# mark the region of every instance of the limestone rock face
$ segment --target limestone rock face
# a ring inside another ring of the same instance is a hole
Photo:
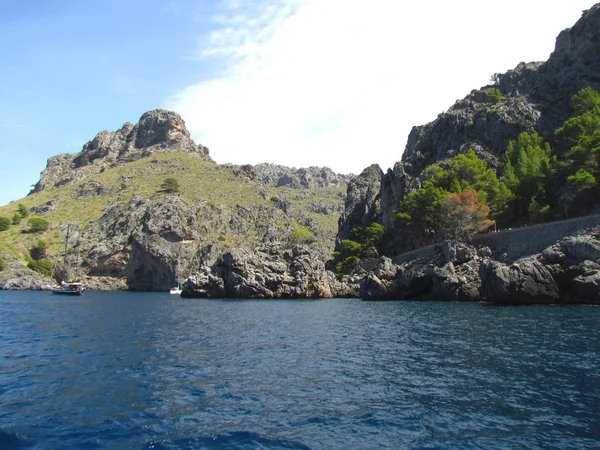
[[[274,164],[263,163],[253,166],[244,166],[248,171],[252,170],[252,175],[267,186],[280,187],[286,186],[295,189],[320,187],[339,186],[346,185],[353,176],[336,174],[330,169],[326,167],[312,167],[296,169]]]
[[[46,168],[42,172],[40,175],[40,179],[35,186],[32,192],[38,192],[44,189],[52,187],[58,184],[61,180],[64,185],[76,180],[76,175],[72,170],[72,164],[77,154],[59,154],[48,159]]]
[[[360,297],[366,300],[395,300],[410,299],[448,301],[476,301],[481,299],[480,282],[478,267],[480,259],[477,255],[475,249],[462,243],[448,242],[445,246],[455,250],[449,257],[447,248],[438,247],[431,257],[414,259],[405,263],[397,264],[387,257],[381,257],[374,265],[370,262],[371,270],[362,278],[360,286]]]
[[[600,70],[600,5],[595,5],[571,28],[561,32],[556,41],[555,51],[545,63],[521,63],[514,69],[498,76],[497,85],[486,86],[473,91],[465,98],[456,102],[447,112],[440,114],[436,120],[426,125],[414,127],[409,136],[403,157],[407,172],[415,177],[430,164],[466,151],[473,146],[481,158],[494,168],[497,157],[503,153],[509,140],[515,139],[519,133],[536,131],[546,138],[571,115],[570,98],[584,86],[600,89],[600,80],[597,75]],[[496,101],[490,98],[488,92],[490,88],[498,88],[503,95],[503,99]]]
[[[398,203],[404,196],[420,187],[420,180],[410,175],[406,172],[404,163],[398,161],[392,169],[388,169],[387,173],[382,176],[380,186],[380,202],[382,213],[381,223],[387,228],[392,228],[395,220],[393,214],[398,205]]]
[[[587,271],[573,279],[572,284],[573,297],[576,299],[580,299],[585,300],[590,303],[600,304],[600,267],[595,269]]]
[[[495,170],[500,169],[502,157],[509,141],[517,138],[520,133],[536,131],[546,139],[572,114],[571,97],[583,87],[600,88],[600,5],[594,5],[572,28],[562,31],[556,41],[555,50],[546,62],[521,63],[504,74],[498,74],[495,83],[474,90],[453,105],[430,123],[414,127],[408,137],[401,162],[397,163],[381,177],[380,192],[369,195],[370,203],[360,208],[361,221],[352,213],[358,202],[352,200],[352,195],[347,196],[349,203],[340,222],[338,241],[346,237],[354,225],[370,225],[370,221],[376,220],[388,228],[394,227],[394,211],[402,198],[422,185],[423,171],[430,165],[466,152],[472,147],[479,157]],[[381,210],[377,217],[363,212],[372,210],[376,200]],[[410,243],[390,243],[389,247],[402,247],[402,251],[409,250]],[[494,97],[491,90],[499,90],[501,98]],[[386,254],[394,254],[393,248],[387,248]]]
[[[388,295],[388,291],[386,287],[382,281],[372,272],[368,276],[363,279],[360,285],[360,297],[365,300],[386,299]]]
[[[341,240],[347,238],[354,227],[371,224],[374,220],[377,212],[381,180],[383,173],[379,165],[375,164],[363,170],[361,174],[350,181],[347,190],[347,195],[344,207],[344,212],[339,220],[338,236],[337,238],[336,249],[339,249]]]
[[[560,248],[565,255],[569,258],[578,261],[583,261],[587,260],[594,261],[600,261],[600,242],[595,238],[587,236],[577,236],[575,237],[569,237],[563,240],[560,244]]]
[[[525,97],[507,97],[498,103],[489,103],[477,100],[484,98],[482,91],[475,90],[464,99],[459,101],[444,113],[440,114],[436,120],[426,125],[414,127],[409,135],[403,157],[406,172],[413,176],[418,176],[424,168],[435,162],[458,155],[474,148],[479,157],[494,169],[498,167],[497,159],[505,149],[509,141],[516,138],[520,133],[533,131],[541,114]]]
[[[11,271],[6,270],[0,272],[0,290],[49,290],[56,284],[54,280],[43,276],[38,273],[24,267]]]
[[[81,265],[86,277],[86,284],[94,284],[94,280],[103,279],[95,285],[104,285],[112,289],[151,290],[167,290],[176,283],[176,269],[178,260],[191,263],[195,249],[185,247],[182,243],[196,238],[196,215],[178,196],[169,196],[157,202],[135,196],[126,206],[115,206],[107,209],[102,217],[90,228],[77,237],[81,251]]]
[[[363,262],[363,269],[369,267],[369,271],[362,278],[360,286],[360,297],[366,300],[393,300],[412,299],[446,301],[478,301],[483,300],[499,304],[600,303],[600,232],[587,230],[576,236],[569,236],[536,254],[530,255],[511,262],[495,259],[488,247],[476,248],[461,242],[447,241],[437,247],[429,254],[398,264],[383,256],[375,264]]]
[[[482,282],[482,290],[486,299],[492,302],[502,304],[556,303],[559,299],[559,288],[551,272],[542,264],[535,259],[517,261],[510,266],[494,261],[483,262],[479,269]]]
[[[143,113],[138,123],[132,130],[135,134],[134,147],[141,149],[145,149],[156,146],[167,148],[171,151],[186,151],[193,152],[197,151],[197,147],[191,138],[183,120],[177,113],[160,109]]]
[[[195,144],[190,135],[182,118],[175,112],[160,109],[156,109],[143,114],[137,124],[125,123],[122,128],[114,132],[102,131],[84,145],[81,152],[76,154],[62,154],[49,158],[46,169],[41,173],[39,181],[31,192],[38,192],[44,189],[63,186],[85,178],[92,174],[100,172],[108,167],[132,161],[161,152],[189,152],[210,161],[208,149],[204,146]]]
[[[461,264],[467,262],[471,260],[476,257],[476,252],[474,248],[461,242],[446,240],[442,245],[442,255],[444,263],[456,262]]]
[[[224,254],[221,261],[211,267],[206,267],[197,275],[189,278],[184,285],[182,296],[192,298],[226,297],[237,298],[324,298],[343,295],[347,288],[340,283],[331,272],[326,271],[322,260],[315,257],[315,253],[307,246],[298,246],[291,249],[286,249],[276,245],[266,245],[257,249],[239,248]]]

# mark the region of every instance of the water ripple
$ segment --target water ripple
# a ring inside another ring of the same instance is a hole
[[[45,293],[0,292],[0,449],[138,448],[149,449],[194,448],[318,449],[407,448],[600,448],[600,307],[544,307],[502,308],[479,304],[398,302],[367,303],[356,300],[286,301],[185,300],[161,294],[88,293],[80,299],[58,299]]]

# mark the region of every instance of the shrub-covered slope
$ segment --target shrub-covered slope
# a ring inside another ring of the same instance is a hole
[[[11,223],[5,231],[0,231],[0,255],[6,266],[0,273],[0,288],[38,288],[53,281],[25,268],[37,254],[32,249],[40,240],[48,245],[43,256],[52,263],[57,280],[81,278],[93,289],[113,289],[166,290],[176,283],[176,278],[184,278],[215,262],[231,249],[242,247],[252,249],[268,244],[288,248],[298,245],[309,245],[314,257],[324,261],[331,253],[340,213],[343,205],[348,177],[337,175],[327,168],[292,169],[276,165],[240,166],[215,164],[208,156],[208,150],[192,141],[180,116],[168,111],[159,110],[145,113],[136,125],[127,124],[118,132],[101,132],[77,154],[61,155],[51,158],[33,192],[25,198],[0,208],[0,217],[8,217]],[[38,217],[48,222],[48,230],[27,232],[29,221]],[[13,218],[21,208],[28,215],[12,223]],[[69,234],[65,253],[67,230]]]

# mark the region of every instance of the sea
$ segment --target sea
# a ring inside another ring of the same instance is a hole
[[[87,292],[81,297],[54,296],[47,292],[0,291],[0,449],[535,449],[600,449],[600,306],[496,306],[487,304],[403,301],[369,302],[353,299],[285,300],[184,299],[167,293]]]

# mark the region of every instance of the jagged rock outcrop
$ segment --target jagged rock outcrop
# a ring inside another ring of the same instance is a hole
[[[266,163],[262,163],[254,166],[244,166],[251,168],[254,176],[267,186],[280,187],[286,186],[295,189],[346,185],[353,176],[347,175],[337,174],[327,167],[317,167],[313,166],[306,168],[295,169],[284,166]]]
[[[477,249],[473,246],[453,241],[447,241],[437,247],[432,256],[396,264],[388,258],[382,256],[377,264],[361,281],[360,297],[367,300],[396,299],[444,300],[449,301],[476,301],[483,300],[498,304],[530,304],[585,303],[600,304],[600,231],[587,231],[580,235],[567,237],[539,253],[521,258],[513,262],[496,260],[487,246]]]
[[[480,266],[480,274],[482,281],[482,289],[484,297],[491,302],[502,304],[555,303],[559,301],[560,295],[558,286],[552,275],[551,271],[533,257],[515,262],[509,266],[499,262],[487,260]]]
[[[472,247],[453,241],[448,241],[438,247],[431,258],[419,258],[403,263],[395,263],[390,258],[381,257],[376,266],[362,279],[360,287],[360,295],[364,300],[391,299],[406,299],[456,301],[476,301],[480,299],[480,281],[478,273],[478,266],[481,259]]]
[[[436,120],[426,125],[414,127],[409,136],[403,157],[407,172],[414,176],[420,174],[423,168],[437,161],[454,156],[474,147],[482,159],[495,169],[495,159],[503,153],[508,142],[524,131],[536,131],[547,139],[572,114],[570,98],[583,87],[600,88],[600,18],[600,6],[594,4],[572,28],[562,31],[556,41],[555,50],[545,63],[522,63],[505,74],[498,74],[497,83],[473,91],[465,98],[456,102],[447,112],[440,114]],[[490,88],[498,88],[504,97],[500,101],[489,97]]]
[[[424,168],[435,162],[458,155],[474,148],[479,157],[495,170],[499,167],[498,158],[504,151],[510,140],[516,138],[521,132],[534,132],[541,113],[531,101],[523,96],[513,97],[506,96],[503,100],[493,103],[485,102],[484,91],[474,91],[464,99],[457,102],[447,111],[439,115],[436,120],[426,125],[415,127],[410,132],[402,160],[406,171],[413,176],[418,176]]]
[[[13,270],[7,269],[0,271],[0,290],[49,290],[56,284],[55,280],[46,277],[23,266],[24,267],[15,267]]]
[[[404,196],[420,187],[420,180],[406,173],[404,166],[401,162],[397,162],[393,169],[389,169],[381,178],[379,195],[382,214],[381,223],[387,228],[392,228],[394,224],[394,211],[397,207],[398,203]]]
[[[379,204],[379,196],[381,181],[383,173],[379,165],[374,164],[364,169],[361,174],[354,178],[348,183],[347,194],[343,213],[339,220],[338,235],[335,249],[339,249],[340,241],[348,237],[352,228],[357,226],[368,225],[374,221],[377,214],[377,208]]]
[[[465,152],[472,148],[492,169],[498,169],[507,144],[522,132],[536,131],[546,139],[572,114],[571,97],[582,88],[588,86],[598,90],[600,84],[600,5],[593,5],[572,28],[562,31],[557,38],[555,50],[546,62],[521,63],[504,74],[496,74],[494,83],[472,91],[465,98],[458,101],[431,123],[414,127],[410,133],[401,161],[381,177],[380,194],[371,196],[371,203],[365,204],[363,210],[373,210],[376,201],[381,205],[381,215],[377,220],[390,229],[394,224],[394,212],[399,202],[404,196],[420,187],[423,170],[432,164]],[[348,211],[340,224],[340,236],[345,236],[355,223]]]
[[[41,173],[40,178],[31,193],[38,192],[44,189],[63,186],[83,179],[94,173],[98,173],[109,167],[129,162],[161,152],[186,152],[194,154],[212,162],[207,148],[194,142],[189,133],[182,118],[175,112],[159,109],[143,113],[138,123],[134,125],[128,122],[120,129],[114,132],[106,131],[101,132],[83,146],[82,151],[76,154],[62,154],[49,158],[46,169]]]
[[[290,249],[277,245],[264,245],[257,249],[238,248],[224,254],[220,261],[211,267],[203,267],[201,272],[187,280],[183,288],[182,297],[193,298],[229,297],[234,298],[319,298],[349,296],[356,296],[356,286],[352,286],[337,280],[334,274],[325,270],[323,259],[318,257],[318,253],[307,246],[297,246]]]

